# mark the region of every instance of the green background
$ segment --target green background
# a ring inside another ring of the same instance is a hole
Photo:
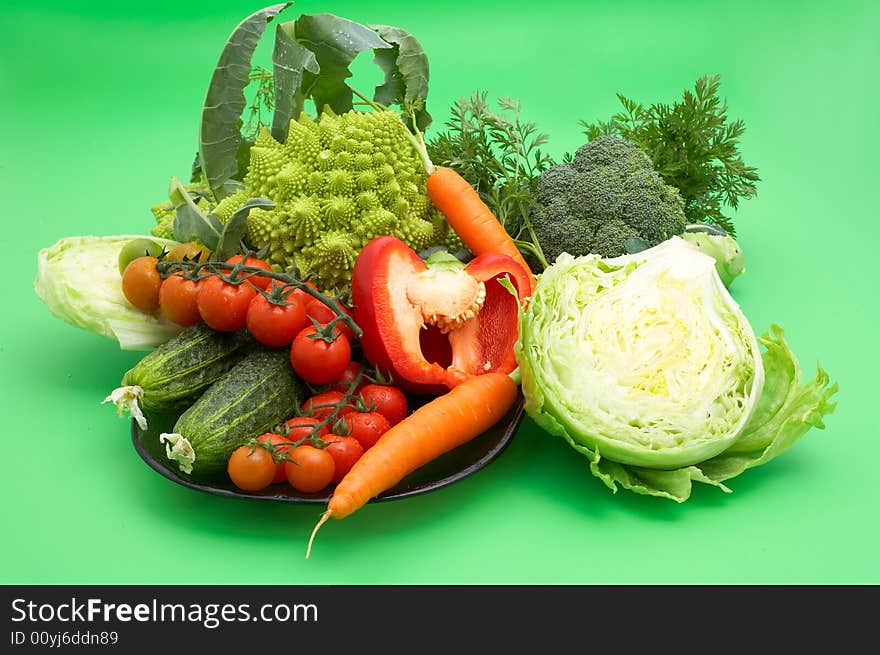
[[[823,431],[812,431],[782,458],[731,481],[732,495],[705,486],[684,505],[605,489],[569,447],[526,421],[506,452],[485,470],[448,488],[407,500],[371,505],[347,519],[323,527],[310,560],[303,559],[307,537],[321,509],[220,499],[176,486],[153,472],[134,454],[126,423],[99,402],[140,355],[52,318],[32,291],[37,251],[64,236],[147,232],[152,220],[147,208],[163,199],[170,176],[188,174],[201,104],[214,63],[232,26],[260,5],[251,2],[85,3],[4,3],[0,13],[0,191],[3,255],[8,263],[0,337],[3,433],[1,583],[880,583],[877,394],[877,174],[880,10],[875,2],[469,2],[299,2],[287,14],[332,12],[358,21],[399,25],[419,37],[432,62],[429,107],[440,125],[453,98],[476,89],[521,99],[525,116],[551,135],[550,151],[557,156],[582,144],[577,119],[605,118],[617,109],[616,91],[643,101],[673,100],[702,73],[720,73],[731,116],[745,119],[744,157],[762,176],[757,197],[744,203],[735,217],[749,269],[732,290],[759,333],[780,322],[809,377],[818,359],[841,385],[838,408]]]

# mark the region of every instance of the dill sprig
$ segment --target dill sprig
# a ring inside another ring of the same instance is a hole
[[[275,94],[273,72],[266,68],[257,66],[252,69],[249,75],[248,87],[255,85],[251,99],[245,111],[247,116],[243,123],[242,132],[247,139],[253,142],[262,127],[270,125],[272,113],[275,103]]]
[[[529,213],[532,197],[531,184],[543,171],[554,165],[553,159],[541,149],[548,141],[548,136],[538,131],[536,124],[521,120],[519,100],[505,97],[498,100],[499,112],[489,106],[486,92],[473,92],[470,97],[458,99],[451,107],[451,116],[445,124],[445,130],[427,142],[428,155],[435,164],[451,167],[464,177],[475,189],[518,245],[527,250],[534,251]]]
[[[635,143],[649,155],[658,174],[669,184],[678,188],[685,202],[685,213],[690,223],[707,222],[717,224],[731,234],[736,234],[731,219],[722,212],[723,207],[737,209],[740,200],[752,197],[756,194],[755,183],[760,180],[756,168],[744,164],[739,151],[739,140],[746,129],[742,120],[729,121],[727,117],[727,103],[718,97],[720,75],[699,77],[692,91],[685,89],[682,100],[671,104],[657,103],[646,106],[617,93],[623,109],[608,120],[591,123],[580,121],[589,140],[605,134],[615,134]]]

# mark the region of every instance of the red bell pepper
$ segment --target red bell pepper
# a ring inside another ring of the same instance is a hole
[[[509,373],[517,367],[513,349],[518,333],[518,300],[498,280],[507,276],[522,301],[530,291],[530,281],[524,269],[506,254],[483,254],[465,265],[449,255],[429,258],[427,263],[402,241],[388,235],[371,240],[358,256],[353,270],[352,287],[354,318],[363,331],[360,341],[365,356],[369,362],[391,376],[397,385],[416,393],[442,393],[471,376],[492,372]]]

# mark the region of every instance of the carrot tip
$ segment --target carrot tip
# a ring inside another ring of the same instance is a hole
[[[305,558],[308,559],[311,551],[313,541],[319,528],[332,516],[331,510],[327,509],[322,515],[318,522],[315,526],[311,534],[308,544]]]

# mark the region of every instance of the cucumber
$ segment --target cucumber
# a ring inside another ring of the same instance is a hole
[[[200,394],[224,374],[250,350],[254,342],[245,331],[234,333],[216,332],[202,322],[186,329],[148,354],[123,376],[122,386],[139,386],[142,390],[142,396],[139,401],[142,409],[155,412],[180,410],[191,405]]]
[[[258,348],[249,353],[204,392],[177,420],[173,433],[160,435],[160,439],[166,446],[166,457],[177,464],[177,468],[197,479],[205,480],[222,477],[225,473],[228,459],[232,452],[253,438],[273,429],[292,415],[305,398],[306,387],[291,367],[288,349]]]

